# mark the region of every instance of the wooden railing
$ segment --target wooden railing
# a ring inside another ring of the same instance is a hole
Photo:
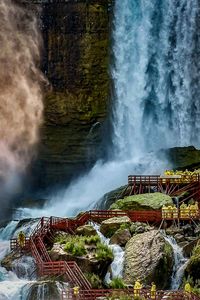
[[[171,184],[180,184],[195,183],[199,183],[200,181],[200,174],[194,174],[192,175],[171,175],[166,176],[154,175],[129,175],[128,178],[128,184],[131,185],[137,184],[150,185],[154,186],[154,185],[170,183]]]
[[[26,238],[25,244],[22,250],[29,250],[35,259],[38,269],[38,273],[40,276],[49,275],[60,275],[65,274],[68,281],[75,285],[81,286],[80,296],[81,294],[81,300],[91,300],[109,293],[109,290],[91,290],[91,285],[85,277],[81,270],[75,262],[57,261],[51,261],[51,260],[43,240],[53,230],[61,230],[66,231],[74,230],[79,226],[84,224],[91,220],[95,221],[102,220],[114,217],[128,216],[133,222],[137,221],[144,222],[160,222],[162,218],[161,210],[141,211],[127,211],[115,210],[111,211],[103,210],[92,210],[80,215],[76,219],[59,218],[55,217],[45,218],[46,217],[41,218],[29,238]],[[21,247],[16,239],[11,239],[10,244],[11,250],[18,249]],[[159,291],[156,299],[160,299],[161,292]],[[175,299],[184,299],[179,297],[177,291]],[[200,299],[193,296],[190,300]],[[65,293],[63,291],[63,298]],[[144,289],[143,293],[145,293]]]
[[[116,289],[118,290],[110,289],[99,289],[81,290],[79,291],[79,295],[77,296],[74,295],[73,289],[67,289],[62,291],[62,300],[74,299],[81,300],[94,300],[98,297],[107,297],[112,295],[116,295],[116,299],[118,299],[117,296],[122,295],[126,295],[134,298],[134,293],[133,289]],[[165,291],[159,290],[157,291],[156,292],[156,296],[155,300],[169,299],[172,300],[199,300],[200,298],[200,297],[192,293],[189,294],[182,291]],[[143,289],[140,292],[140,296],[147,300],[152,300],[150,290],[146,289],[147,290]]]

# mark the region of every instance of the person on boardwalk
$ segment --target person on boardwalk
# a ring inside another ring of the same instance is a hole
[[[73,286],[73,292],[75,299],[78,299],[79,297],[79,290],[80,290],[79,286],[75,286],[74,288]]]
[[[137,279],[134,285],[134,295],[135,297],[140,296],[142,287],[142,284],[141,284],[139,279]]]
[[[186,216],[185,210],[187,206],[186,205],[184,202],[180,205],[180,218],[185,218]]]
[[[167,216],[167,212],[168,210],[167,206],[163,205],[162,208],[162,217],[164,220]]]
[[[152,282],[151,291],[150,293],[151,299],[156,299],[156,286],[154,282]]]
[[[177,219],[178,217],[178,210],[175,204],[174,204],[172,208],[173,214],[173,219]]]
[[[189,282],[186,282],[185,286],[184,287],[184,291],[187,295],[189,297],[189,299],[192,291],[192,290],[191,286]]]
[[[21,249],[25,247],[25,242],[26,240],[25,235],[23,231],[20,231],[18,235],[18,236],[17,240],[19,245]]]

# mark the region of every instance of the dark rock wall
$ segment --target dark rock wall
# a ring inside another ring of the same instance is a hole
[[[44,40],[44,50],[42,64],[43,70],[49,80],[49,84],[45,98],[45,120],[44,125],[41,131],[41,143],[39,151],[38,159],[33,167],[33,178],[37,178],[35,185],[42,188],[58,184],[67,183],[69,179],[81,172],[93,164],[100,155],[100,147],[102,139],[102,130],[105,119],[107,115],[109,94],[109,74],[108,70],[111,3],[107,0],[57,1],[47,1],[21,0],[26,3],[31,3],[42,8],[40,14],[41,24]]]

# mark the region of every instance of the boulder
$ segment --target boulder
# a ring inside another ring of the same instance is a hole
[[[131,234],[137,234],[145,232],[151,230],[155,229],[154,228],[150,226],[145,223],[139,222],[135,222],[131,224],[130,230]]]
[[[174,235],[174,237],[177,243],[184,242],[185,240],[184,236],[178,233]]]
[[[138,277],[145,285],[149,284],[153,281],[155,282],[158,288],[163,289],[168,288],[170,284],[170,278],[172,273],[173,267],[173,250],[171,246],[165,240],[161,234],[155,230],[136,235],[131,238],[126,245],[125,250],[124,280],[128,284],[132,284]]]
[[[111,237],[120,227],[122,225],[131,225],[131,221],[129,217],[128,216],[125,216],[121,217],[116,217],[110,218],[106,220],[104,220],[101,224],[100,228],[100,232],[107,237]]]
[[[121,229],[117,230],[111,238],[110,240],[110,244],[117,244],[121,246],[125,246],[125,245],[131,237],[130,231],[127,229]]]
[[[150,193],[135,195],[129,196],[122,199],[117,200],[114,204],[111,205],[110,209],[132,210],[156,210],[161,209],[163,205],[170,205],[174,204],[170,196],[161,193],[155,192],[157,193]]]
[[[167,150],[164,150],[164,154],[166,158],[166,154],[168,159],[173,164],[174,168],[182,169],[183,170],[188,169],[192,170],[197,169],[200,167],[200,150],[197,149],[193,146],[190,146],[186,147],[177,147],[171,148]]]
[[[191,254],[194,248],[197,244],[199,240],[198,238],[195,239],[189,242],[184,246],[183,245],[183,250],[184,256],[189,257],[190,257]]]
[[[76,229],[76,233],[77,235],[90,236],[96,235],[97,233],[93,226],[89,225],[85,225],[81,226]]]

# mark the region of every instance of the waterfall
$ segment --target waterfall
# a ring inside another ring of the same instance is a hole
[[[200,45],[199,18],[200,13],[198,0],[191,1],[185,0],[154,0],[150,1],[126,0],[122,1],[118,0],[115,5],[115,11],[113,39],[114,43],[113,48],[114,64],[111,70],[114,85],[113,114],[113,143],[116,157],[123,159],[148,150],[156,150],[173,146],[182,146],[191,145],[200,146],[199,123],[200,110],[199,93],[200,83],[198,77],[200,64],[198,56],[198,49]]]
[[[186,266],[188,262],[188,259],[184,257],[182,249],[177,243],[175,239],[171,236],[168,236],[164,235],[165,240],[170,244],[173,250],[174,256],[174,261],[173,272],[171,280],[171,289],[174,290],[178,290],[182,282],[182,280]]]
[[[102,243],[106,245],[112,250],[114,257],[110,267],[112,272],[108,271],[105,277],[105,281],[108,285],[111,281],[111,279],[116,278],[122,278],[123,274],[124,260],[124,251],[119,245],[115,244],[111,245],[109,244],[110,240],[110,239],[105,237],[100,231],[99,229],[100,227],[98,224],[91,222],[92,227],[93,226],[101,240]]]

